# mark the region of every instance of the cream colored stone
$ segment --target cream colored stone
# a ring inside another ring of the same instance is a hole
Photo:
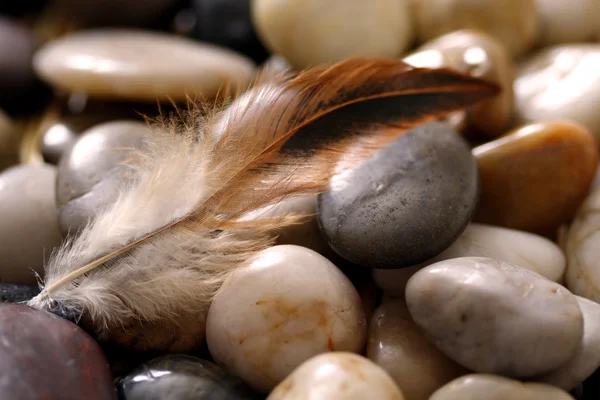
[[[468,125],[492,137],[496,137],[504,132],[512,116],[514,99],[513,87],[514,73],[513,61],[503,44],[493,37],[484,33],[470,30],[463,30],[450,33],[426,43],[403,60],[408,63],[420,67],[438,68],[444,66],[484,79],[498,83],[502,90],[499,95],[469,110],[467,116]]]
[[[600,265],[598,261],[600,257],[600,189],[595,189],[585,201],[578,211],[576,216],[568,231],[566,242],[567,265],[566,278],[566,285],[573,293],[600,303]]]
[[[252,3],[252,18],[257,31],[263,42],[272,52],[281,54],[296,68],[304,68],[324,63],[334,63],[352,56],[397,57],[412,44],[413,36],[413,21],[408,0],[331,0],[324,2],[320,0],[256,0]]]
[[[416,20],[419,41],[424,42],[453,31],[463,29],[473,29],[485,32],[501,41],[513,56],[520,56],[532,47],[536,38],[538,21],[535,5],[535,0],[498,0],[492,1],[470,0],[412,0],[413,10]]]
[[[459,257],[489,257],[520,266],[535,272],[553,281],[558,282],[562,280],[566,265],[565,257],[562,251],[555,243],[541,236],[522,231],[476,223],[471,223],[454,243],[442,253],[424,263],[412,267],[393,270],[373,269],[373,277],[378,286],[388,294],[395,297],[404,297],[404,289],[409,278],[421,269],[436,262]]]
[[[3,171],[0,175],[0,282],[24,284],[37,284],[35,273],[43,277],[43,265],[48,259],[52,251],[61,243],[62,237],[58,224],[55,201],[55,186],[56,170],[53,166],[45,165],[19,165]]]
[[[18,131],[6,114],[0,110],[0,171],[18,162],[18,141],[19,143]]]
[[[330,400],[334,399],[355,400],[375,399],[380,400],[404,400],[404,395],[385,371],[364,357],[349,353],[339,352],[333,352],[316,356],[307,361],[300,366],[287,378],[272,391],[267,400]]]
[[[575,43],[580,42],[593,41],[596,35],[597,26],[600,19],[600,2],[597,0],[571,0],[567,1],[547,0],[536,0],[536,8],[539,15],[540,27],[539,25],[538,44],[541,46],[546,46],[567,43]]]
[[[531,400],[575,400],[569,394],[558,388],[548,385],[536,383],[525,383],[499,376],[483,374],[470,374],[457,379],[437,391],[429,400]]]
[[[376,310],[370,321],[367,346],[367,357],[388,372],[408,400],[427,400],[432,393],[442,386],[454,379],[467,373],[467,370],[457,364],[442,353],[426,339],[421,330],[413,321],[404,302],[400,300],[393,300],[384,303]]]
[[[85,92],[94,97],[155,101],[172,99],[178,101],[186,100],[186,95],[213,97],[222,86],[228,83],[245,85],[253,78],[255,71],[254,63],[244,56],[223,48],[168,34],[137,30],[106,29],[102,30],[86,30],[68,35],[48,43],[37,52],[34,58],[34,68],[40,77],[57,88],[75,92]]]
[[[573,390],[578,384],[582,382],[594,373],[600,366],[600,304],[576,295],[576,297],[583,315],[584,323],[584,334],[578,350],[572,358],[558,368],[539,379],[541,381],[568,391]]]
[[[318,354],[331,351],[361,352],[365,343],[366,333],[366,321],[359,294],[342,272],[324,257],[313,251],[299,246],[281,245],[272,247],[259,253],[249,267],[239,270],[227,280],[216,296],[210,308],[207,323],[207,339],[209,350],[215,361],[243,379],[256,389],[265,392],[271,390],[303,362]]]
[[[416,273],[409,281],[406,288],[406,302],[414,321],[423,329],[425,334],[440,350],[460,364],[476,372],[523,378],[538,376],[557,368],[575,355],[583,335],[583,317],[575,296],[562,286],[526,269],[493,259],[478,257],[464,257],[439,262],[431,265]]]
[[[516,124],[554,120],[572,120],[585,126],[600,139],[600,114],[598,110],[600,99],[600,44],[573,44],[550,47],[542,50],[524,61],[518,69],[514,87],[516,103]]]

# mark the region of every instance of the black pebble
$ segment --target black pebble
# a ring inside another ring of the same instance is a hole
[[[191,17],[192,23],[188,26],[180,26],[179,30],[188,35],[201,41],[208,42],[235,50],[248,56],[258,63],[264,61],[269,55],[268,51],[263,47],[256,34],[251,21],[250,6],[251,0],[190,0],[189,9],[182,12],[179,17],[184,20],[186,15]]]
[[[39,288],[35,286],[14,284],[6,283],[0,283],[0,303],[17,303],[26,301],[36,296],[40,292]]]

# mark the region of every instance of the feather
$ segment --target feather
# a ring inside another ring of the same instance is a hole
[[[360,162],[411,127],[473,105],[498,93],[497,85],[444,69],[419,69],[394,60],[355,58],[333,66],[307,70],[295,76],[272,80],[258,80],[256,85],[236,100],[200,118],[197,106],[180,116],[157,125],[146,146],[132,161],[135,178],[122,188],[118,200],[99,214],[76,236],[70,239],[53,255],[46,266],[42,292],[27,304],[63,315],[73,315],[99,339],[115,341],[138,350],[162,350],[183,351],[198,345],[202,340],[207,309],[213,296],[228,275],[245,264],[255,253],[273,244],[272,232],[299,219],[293,215],[254,219],[243,218],[248,213],[292,196],[324,191],[332,176],[357,166]]]

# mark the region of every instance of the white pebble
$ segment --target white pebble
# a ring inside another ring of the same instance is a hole
[[[280,384],[274,390],[266,400],[330,400],[334,399],[357,400],[375,399],[380,400],[404,400],[403,394],[386,372],[375,364],[363,357],[354,354],[341,352],[332,352],[314,357],[304,363]]]
[[[575,355],[583,335],[583,317],[575,296],[562,286],[528,270],[495,259],[475,257],[465,257],[442,261],[427,267],[415,274],[409,281],[406,288],[406,302],[414,321],[423,329],[426,336],[442,351],[460,364],[476,372],[489,373],[518,378],[538,376],[558,367]]]
[[[461,257],[487,257],[496,259],[531,270],[553,281],[558,282],[562,280],[566,265],[565,257],[562,251],[555,243],[541,236],[522,231],[482,224],[471,223],[457,240],[451,246],[434,258],[418,265],[412,267],[393,270],[373,269],[373,277],[376,283],[388,294],[395,297],[403,297],[406,283],[411,276],[425,266],[444,260]]]
[[[483,374],[470,374],[455,380],[443,387],[433,394],[429,400],[543,400],[574,400],[569,394],[558,388],[548,385],[536,383],[525,383],[499,376]]]
[[[541,381],[564,389],[569,391],[573,389],[580,383],[593,374],[600,365],[600,304],[578,296],[576,296],[583,315],[584,323],[584,334],[579,347],[575,355],[567,362],[563,364],[558,368],[539,379]]]
[[[226,281],[216,296],[210,308],[207,323],[207,339],[209,350],[215,361],[243,379],[256,389],[265,392],[271,390],[304,361],[318,354],[330,351],[362,352],[366,336],[366,320],[359,295],[346,276],[332,263],[314,251],[299,246],[281,245],[269,248],[259,253],[249,267],[239,270]]]

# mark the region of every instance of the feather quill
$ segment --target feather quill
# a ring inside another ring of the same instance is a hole
[[[496,85],[445,69],[414,68],[400,61],[356,58],[328,67],[312,69],[284,79],[262,80],[232,103],[201,118],[195,107],[187,114],[156,127],[145,148],[133,161],[135,179],[122,188],[119,198],[58,250],[46,266],[42,292],[27,304],[63,315],[74,315],[97,337],[141,350],[162,350],[183,351],[198,345],[202,339],[206,313],[212,297],[229,274],[242,266],[257,252],[273,244],[273,231],[298,220],[296,216],[250,219],[242,217],[248,213],[292,196],[318,192],[326,188],[330,178],[353,167],[411,127],[473,105],[498,93]]]

